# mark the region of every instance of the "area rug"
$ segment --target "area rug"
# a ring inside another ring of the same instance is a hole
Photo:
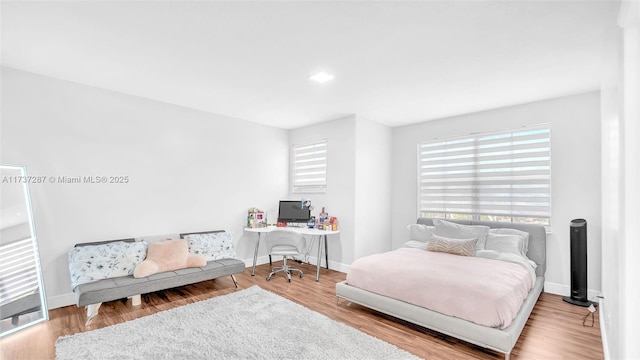
[[[247,289],[176,308],[101,329],[59,338],[56,342],[56,359],[98,359],[102,360],[119,359],[312,359],[418,359],[411,354],[392,345],[256,286]]]

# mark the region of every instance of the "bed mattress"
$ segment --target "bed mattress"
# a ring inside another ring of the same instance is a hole
[[[485,326],[503,328],[509,326],[524,302],[535,282],[535,271],[523,264],[481,257],[472,257],[455,255],[412,248],[401,248],[385,253],[372,255],[356,260],[350,267],[346,281],[348,285],[402,301],[434,311]]]

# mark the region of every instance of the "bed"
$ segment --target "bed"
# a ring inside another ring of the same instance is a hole
[[[338,300],[343,299],[353,302],[383,313],[465,341],[483,347],[497,351],[505,354],[505,359],[509,359],[511,352],[517,341],[543,289],[546,266],[546,231],[543,225],[480,221],[452,220],[447,219],[448,222],[462,225],[483,226],[489,227],[491,232],[514,231],[505,229],[515,229],[528,234],[528,243],[525,250],[526,257],[535,264],[533,271],[533,280],[530,290],[525,294],[520,307],[508,322],[508,326],[486,326],[458,317],[452,316],[404,301],[396,298],[400,296],[387,296],[371,291],[362,289],[349,284],[349,273],[346,280],[336,284],[336,293]],[[442,219],[418,218],[417,224],[428,226],[434,226],[434,220],[440,224]],[[485,243],[478,246],[484,247]]]

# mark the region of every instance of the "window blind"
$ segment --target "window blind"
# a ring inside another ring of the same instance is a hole
[[[550,225],[551,205],[550,179],[551,181],[550,130],[548,125],[474,135],[445,139],[418,143],[419,179],[419,216],[514,222],[526,222]]]
[[[327,140],[324,139],[313,143],[302,145],[293,145],[292,150],[292,192],[296,193],[317,192],[322,192],[326,191],[327,181]]]
[[[8,303],[27,295],[34,293],[38,290],[38,277],[36,265],[35,252],[33,246],[33,239],[27,238],[0,246],[0,252],[2,255],[2,260],[0,263],[0,306]]]

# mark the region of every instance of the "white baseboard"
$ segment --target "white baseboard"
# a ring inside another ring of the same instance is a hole
[[[599,320],[603,350],[604,359],[609,360],[610,356],[608,344],[608,338],[606,324],[605,320],[606,318],[606,310],[607,312],[605,301],[602,297],[599,302]]]
[[[47,297],[47,305],[49,310],[63,307],[71,305],[75,305],[75,294],[73,293],[69,293],[55,296]]]
[[[544,287],[544,292],[550,293],[563,296],[571,296],[571,290],[570,286],[566,285],[549,282],[545,282]],[[591,289],[587,289],[587,298],[592,301],[596,302],[600,299],[597,297],[600,295],[600,291]]]

